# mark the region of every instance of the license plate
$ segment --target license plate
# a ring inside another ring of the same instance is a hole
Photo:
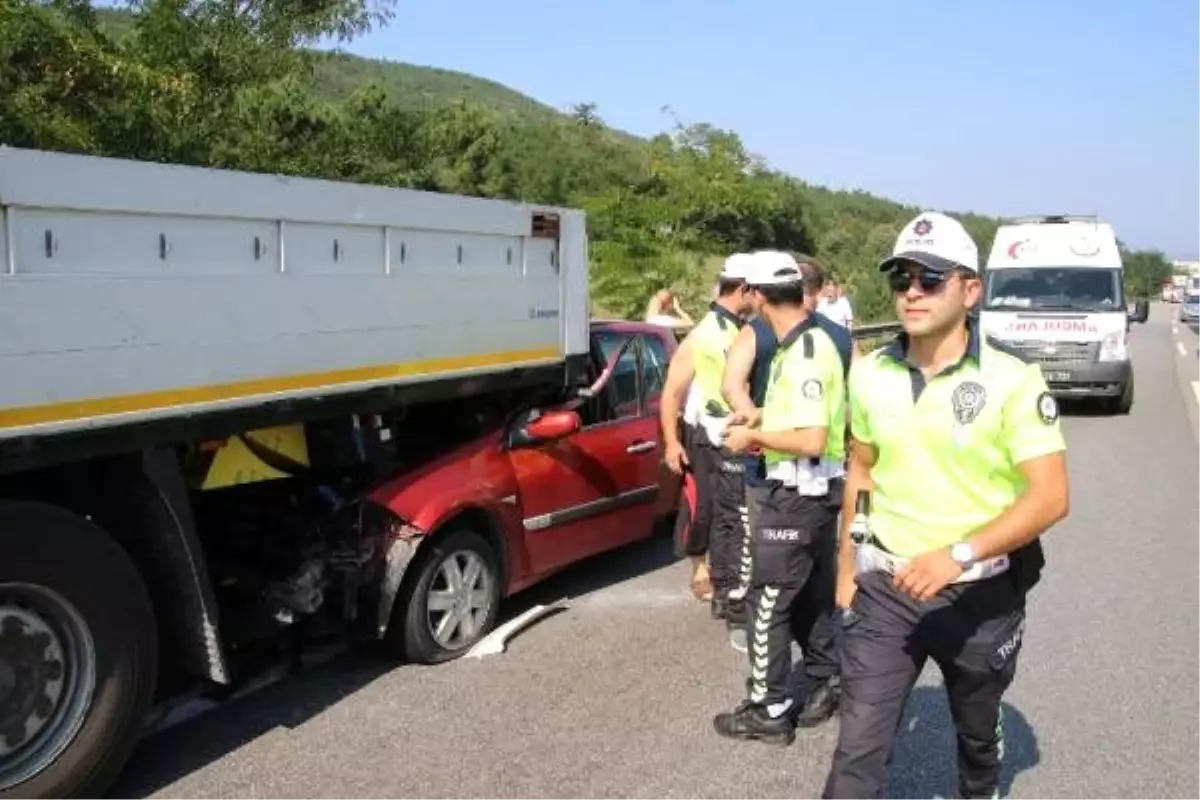
[[[1044,371],[1045,380],[1049,382],[1068,382],[1070,379],[1070,373],[1066,371]]]

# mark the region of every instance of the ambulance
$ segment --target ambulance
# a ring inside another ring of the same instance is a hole
[[[997,231],[985,269],[981,322],[984,332],[1011,350],[1040,365],[1053,395],[1059,396],[1095,400],[1111,413],[1128,414],[1134,399],[1134,381],[1129,340],[1130,322],[1146,322],[1149,304],[1141,300],[1134,311],[1127,310],[1123,265],[1117,239],[1110,225],[1093,216],[1055,215],[1015,219],[1004,224]]]

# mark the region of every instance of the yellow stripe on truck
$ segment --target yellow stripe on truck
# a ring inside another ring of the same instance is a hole
[[[113,415],[159,410],[173,407],[218,402],[239,398],[335,387],[426,374],[435,374],[490,367],[515,366],[530,362],[561,359],[561,353],[553,347],[431,359],[410,362],[183,388],[5,409],[0,409],[0,429],[23,427]]]

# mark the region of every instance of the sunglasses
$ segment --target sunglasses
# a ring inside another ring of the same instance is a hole
[[[892,291],[898,293],[909,291],[915,278],[923,292],[927,293],[936,291],[942,287],[948,279],[951,273],[931,270],[924,268],[911,273],[906,269],[900,269],[891,271],[888,276],[889,284]]]

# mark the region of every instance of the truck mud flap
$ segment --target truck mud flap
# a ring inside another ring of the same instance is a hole
[[[132,476],[134,461],[124,462],[130,468],[116,468],[104,476],[112,483],[110,491],[123,500],[108,506],[111,518],[106,525],[111,534],[125,545],[138,564],[154,598],[165,649],[187,673],[208,678],[219,685],[231,682],[227,663],[221,644],[218,607],[205,561],[203,549],[196,532],[187,491],[176,453],[165,449],[142,450],[138,473]]]

